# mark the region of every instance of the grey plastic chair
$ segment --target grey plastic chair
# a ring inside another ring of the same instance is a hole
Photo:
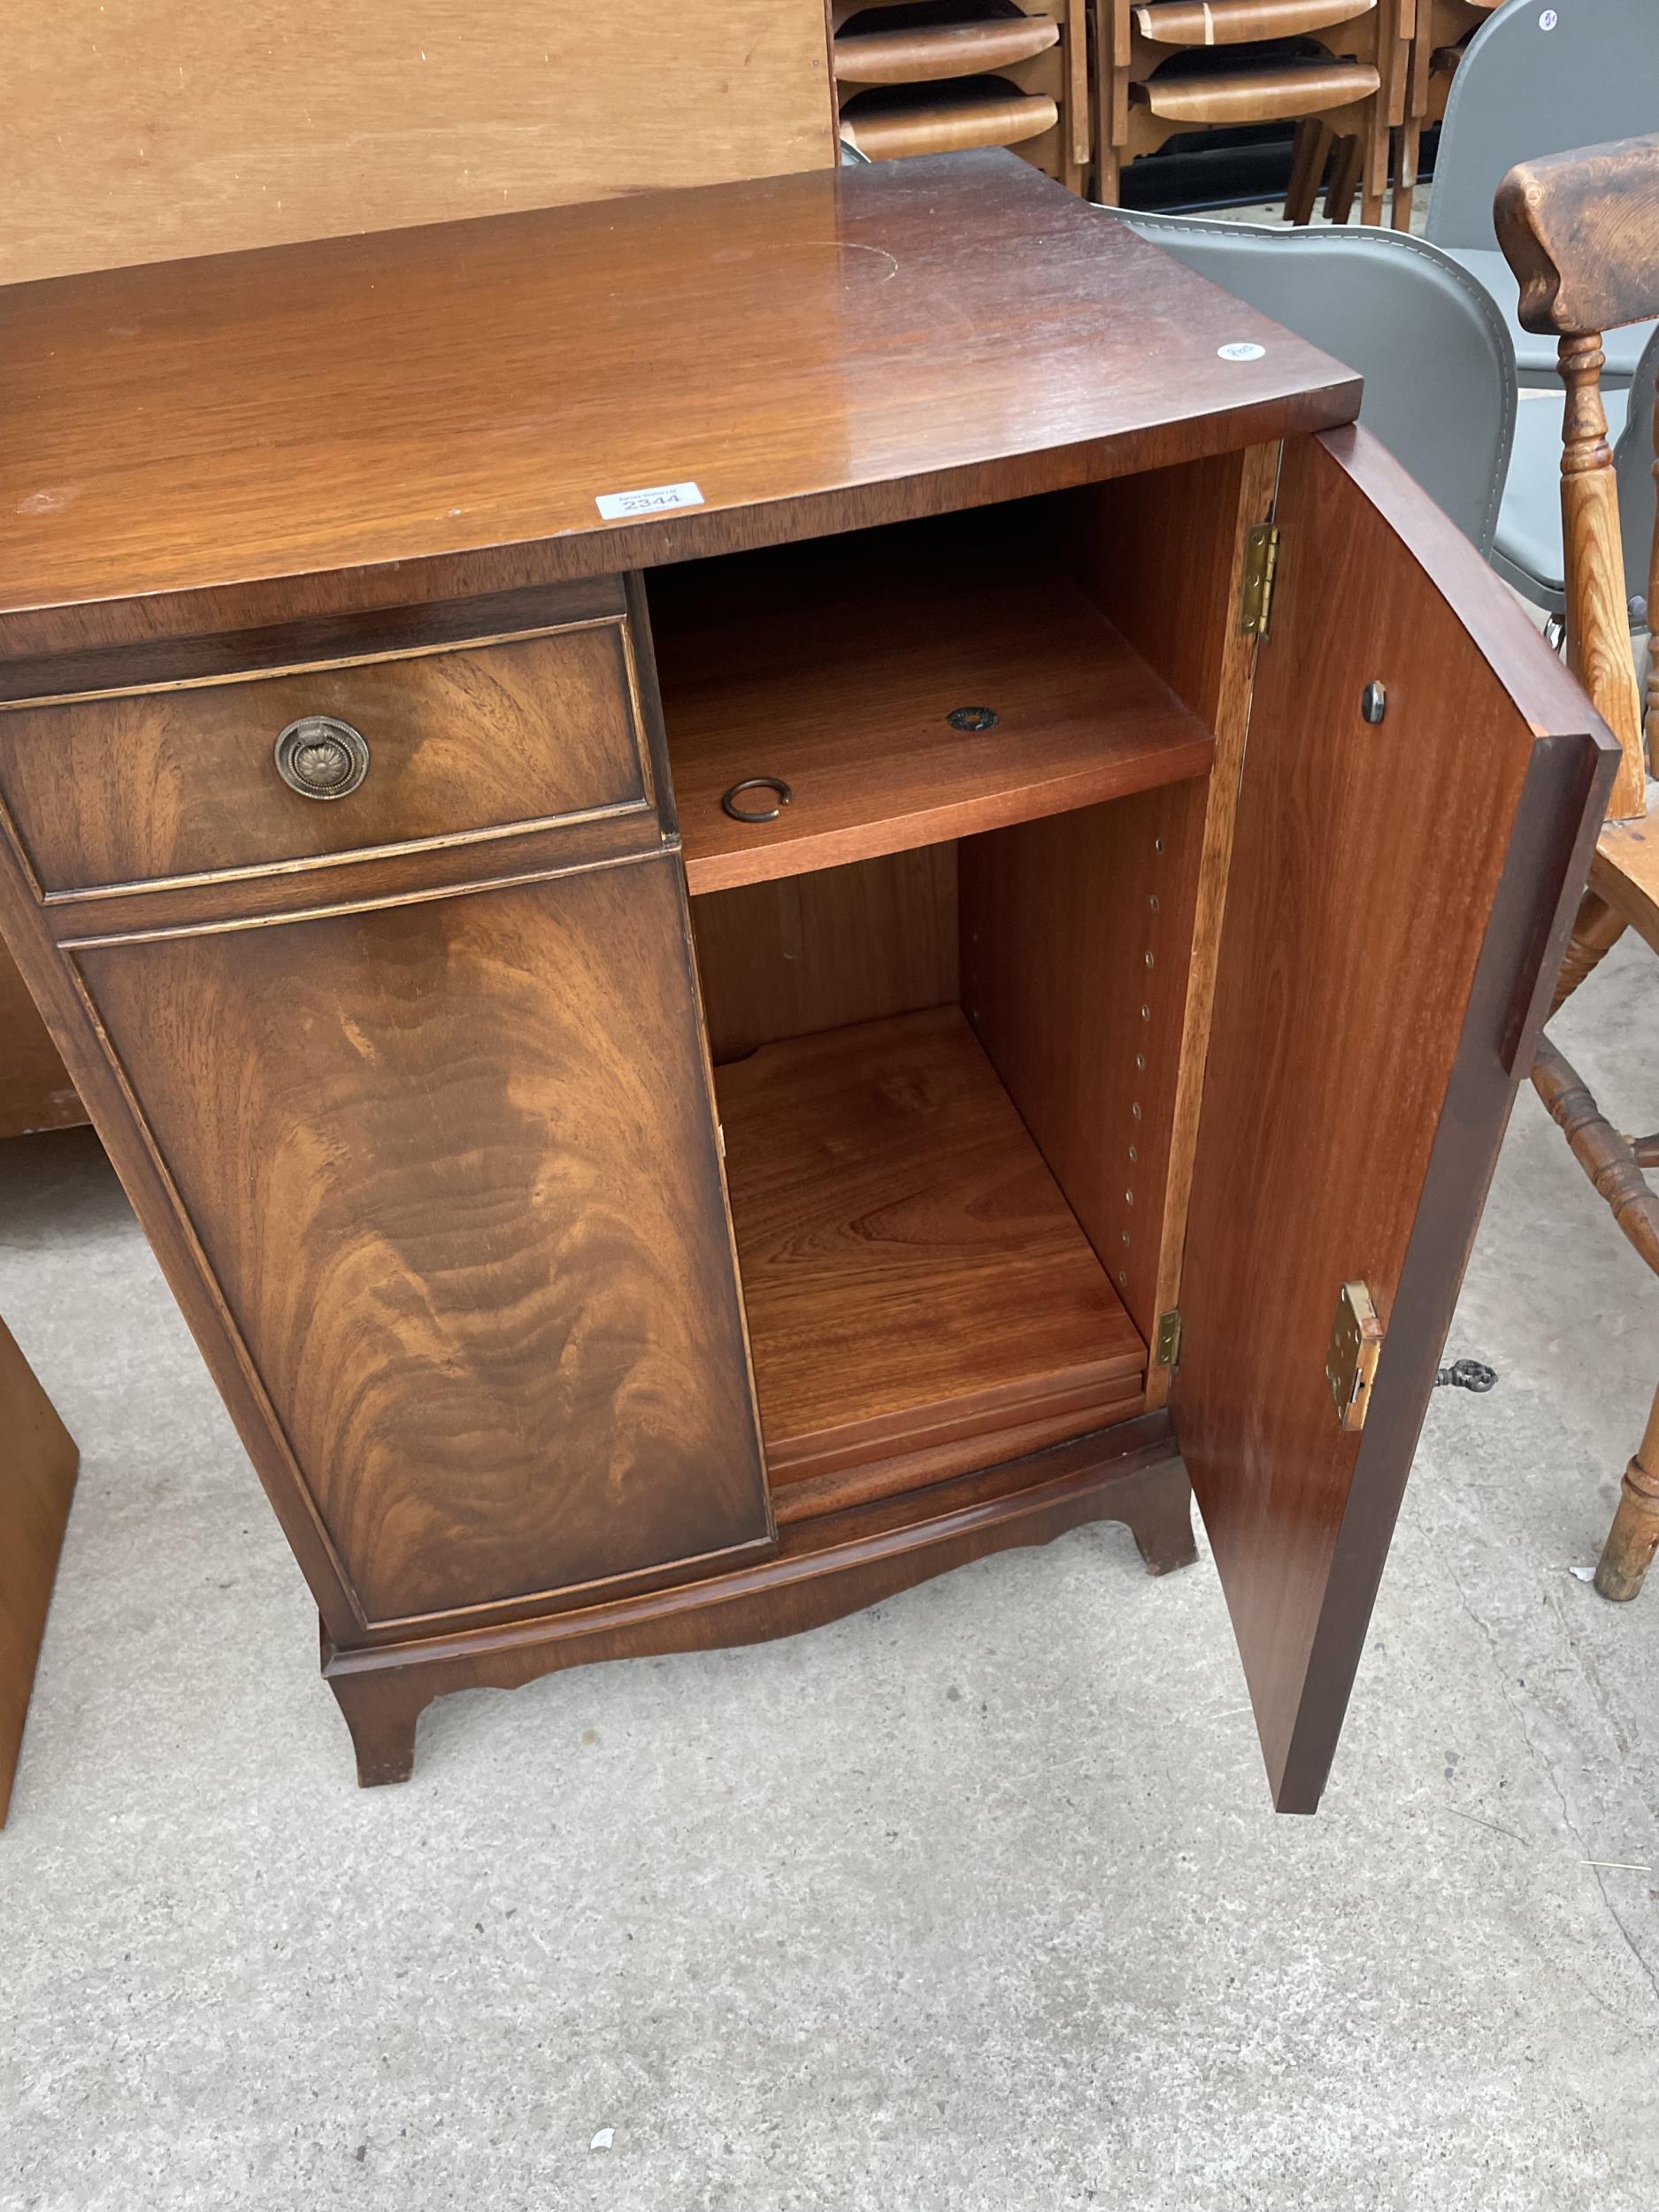
[[[1363,374],[1363,421],[1485,557],[1492,553],[1517,410],[1514,364],[1503,323],[1487,294],[1446,255],[1404,234],[1378,229],[1268,227],[1199,218],[1102,211],[1102,217],[1127,221],[1141,234]]]
[[[1659,127],[1659,5],[1647,0],[1509,0],[1474,34],[1453,79],[1437,154],[1425,234],[1483,284],[1509,326],[1522,384],[1555,386],[1555,342],[1523,330],[1516,318],[1517,287],[1496,242],[1492,210],[1498,183],[1517,162],[1649,132]],[[1605,385],[1627,386],[1654,324],[1608,333]]]
[[[1556,376],[1554,392],[1527,390],[1521,395],[1512,453],[1492,557],[1497,570],[1525,596],[1559,617],[1566,609],[1560,482],[1564,393]],[[1653,410],[1655,380],[1659,375],[1659,327],[1647,326],[1652,332],[1628,388],[1603,391],[1609,435],[1614,441],[1628,599],[1646,601],[1655,518]]]

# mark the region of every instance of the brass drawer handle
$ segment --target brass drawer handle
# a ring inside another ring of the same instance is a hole
[[[369,746],[358,731],[345,722],[328,716],[314,715],[301,718],[287,726],[277,737],[274,750],[275,765],[283,781],[298,795],[316,800],[334,800],[347,796],[363,783],[370,765]]]

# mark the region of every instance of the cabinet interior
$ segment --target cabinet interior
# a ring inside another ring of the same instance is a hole
[[[1133,1417],[1145,1408],[1162,1261],[1185,1193],[1171,1156],[1213,734],[1113,626],[1075,499],[1038,501],[652,572],[646,584],[774,1510],[785,1523],[943,1480]],[[769,776],[790,788],[773,821],[739,823],[720,803],[734,784]]]

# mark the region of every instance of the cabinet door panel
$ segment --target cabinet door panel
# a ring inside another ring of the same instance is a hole
[[[1325,1782],[1460,1279],[1513,1098],[1584,876],[1615,756],[1591,708],[1474,552],[1369,437],[1348,430],[1287,445],[1277,511],[1283,537],[1271,634],[1258,654],[1183,1272],[1184,1340],[1173,1402],[1178,1431],[1229,1601],[1274,1793],[1282,1810],[1313,1810]],[[1342,1284],[1366,1283],[1386,1331],[1363,1429],[1342,1427],[1325,1368]],[[1373,680],[1386,690],[1385,720],[1368,725],[1360,699]]]
[[[81,969],[282,1432],[261,1468],[279,1488],[297,1470],[367,1626],[495,1607],[769,1540],[769,1517],[678,864],[664,856],[550,880],[299,922],[87,949]]]

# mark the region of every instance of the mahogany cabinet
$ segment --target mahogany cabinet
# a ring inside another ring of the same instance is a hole
[[[1615,754],[1583,697],[1473,552],[1363,433],[1354,376],[1002,152],[788,178],[43,281],[7,297],[0,744],[4,933],[149,1233],[310,1582],[365,1782],[406,1776],[427,1701],[588,1661],[786,1634],[979,1555],[1104,1516],[1127,1521],[1155,1572],[1190,1560],[1189,1477],[1214,1540],[1279,1804],[1310,1810],[1323,1785],[1465,1256],[1586,862]]]

